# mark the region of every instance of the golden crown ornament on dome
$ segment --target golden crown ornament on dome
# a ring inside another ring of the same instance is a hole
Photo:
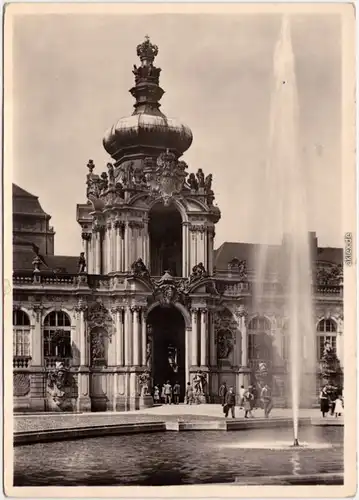
[[[148,35],[146,35],[145,38],[144,42],[143,42],[137,46],[137,56],[140,58],[141,62],[146,60],[150,62],[153,62],[154,58],[158,55],[158,46],[151,43]]]

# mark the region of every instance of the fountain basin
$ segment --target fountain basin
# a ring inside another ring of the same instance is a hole
[[[308,475],[318,477],[324,473],[339,476],[343,473],[343,427],[310,427],[305,426],[300,431],[299,440],[304,443],[315,443],[315,447],[292,447],[293,433],[290,428],[255,429],[244,432],[228,431],[157,432],[138,435],[116,435],[77,440],[46,443],[14,447],[14,482],[15,486],[89,486],[144,485],[221,484],[236,483],[238,478],[246,478],[249,484],[273,484],[273,478],[279,476],[295,476],[296,484],[308,484]],[[263,448],[264,444],[283,443],[287,446],[280,449]],[[330,453],[323,453],[323,445],[331,448]],[[311,484],[317,484],[314,479]]]

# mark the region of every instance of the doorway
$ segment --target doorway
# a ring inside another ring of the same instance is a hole
[[[158,385],[161,390],[163,384],[169,381],[172,386],[177,382],[179,383],[181,388],[180,401],[184,401],[185,389],[185,322],[183,317],[179,310],[173,305],[159,305],[149,313],[147,321],[151,326],[152,336],[152,364],[151,369],[152,373],[153,385]]]
[[[180,214],[174,205],[166,206],[157,203],[151,210],[149,216],[150,253],[151,257],[150,268],[152,276],[162,276],[166,271],[170,271],[173,276],[182,276],[182,219]]]

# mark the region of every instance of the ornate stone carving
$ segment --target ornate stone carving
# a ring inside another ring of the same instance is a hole
[[[239,322],[235,317],[227,308],[221,311],[217,311],[214,315],[214,324],[216,332],[223,331],[229,331],[233,332],[237,330],[239,326]]]
[[[191,284],[209,276],[202,262],[199,263],[192,268],[192,272],[189,279],[190,283]]]
[[[168,205],[175,194],[181,193],[187,173],[186,170],[187,166],[184,161],[179,162],[174,154],[168,150],[165,152],[160,154],[157,160],[157,165],[155,171],[146,173],[146,182],[152,192],[158,192],[163,198],[164,205]]]
[[[135,229],[143,229],[144,227],[144,223],[141,221],[130,221],[128,224],[129,227]]]
[[[155,287],[154,294],[155,298],[161,302],[159,303],[169,304],[177,301],[184,302],[187,294],[187,280],[177,280],[171,275],[170,271],[165,271],[165,272],[161,279],[154,283]]]
[[[89,308],[87,314],[87,320],[88,324],[91,329],[98,328],[106,328],[111,337],[113,330],[113,320],[111,315],[108,310],[100,300],[99,300],[92,304]]]
[[[102,172],[100,176],[93,173],[95,166],[94,161],[89,160],[87,167],[89,170],[89,174],[87,174],[87,189],[86,193],[88,200],[92,203],[95,208],[102,208],[106,205],[110,205],[121,202],[123,201],[124,195],[123,187],[121,182],[115,182],[115,171],[114,166],[110,163],[107,164],[108,173]]]
[[[70,371],[69,367],[62,361],[56,362],[55,367],[48,370],[47,375],[47,388],[46,386],[47,403],[48,409],[54,411],[61,411],[72,410],[72,404],[71,399],[73,396],[73,392],[75,384],[74,378]]]
[[[79,268],[78,273],[85,273],[86,271],[86,264],[85,253],[81,251],[78,264]]]
[[[217,354],[218,360],[223,359],[227,359],[232,351],[234,342],[233,341],[233,336],[231,331],[229,330],[219,330],[217,333]]]
[[[90,340],[91,358],[91,365],[93,366],[106,365],[106,356],[105,339],[107,336],[107,332],[101,329],[96,329],[91,332]]]
[[[90,232],[82,232],[81,237],[82,235],[82,239],[86,241],[90,241],[92,237],[92,233]]]
[[[140,392],[141,396],[145,396],[150,394],[150,383],[151,379],[150,374],[147,370],[139,375],[138,376],[138,380],[140,387]]]
[[[335,265],[337,264],[325,264],[317,263],[315,271],[315,281],[317,285],[322,286],[343,286],[343,267],[341,264]]]
[[[14,373],[13,376],[13,395],[16,397],[24,397],[28,395],[30,391],[30,375],[26,373]]]
[[[192,382],[193,384],[194,393],[194,397],[195,401],[199,403],[203,403],[206,402],[205,392],[207,383],[206,375],[200,370],[198,370],[195,374]]]
[[[133,276],[147,280],[150,280],[150,274],[142,259],[143,258],[138,258],[131,266],[131,272]]]
[[[237,258],[233,258],[228,264],[228,268],[229,272],[236,274],[240,280],[245,281],[248,279],[246,261],[244,260],[240,260]]]
[[[198,181],[198,186],[200,189],[205,187],[205,178],[202,168],[198,169],[196,176]]]

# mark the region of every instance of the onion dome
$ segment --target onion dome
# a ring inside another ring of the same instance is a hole
[[[158,53],[158,47],[150,42],[149,38],[145,36],[145,41],[137,47],[137,54],[141,62],[139,68],[134,64],[135,86],[129,91],[136,100],[134,106],[135,110],[131,116],[119,119],[106,133],[103,142],[105,150],[117,161],[128,155],[136,154],[139,150],[148,155],[154,154],[158,155],[161,151],[169,149],[179,158],[190,146],[193,138],[190,128],[175,119],[166,117],[160,110],[159,102],[165,92],[159,85],[159,76],[162,69],[154,67],[153,62]]]

